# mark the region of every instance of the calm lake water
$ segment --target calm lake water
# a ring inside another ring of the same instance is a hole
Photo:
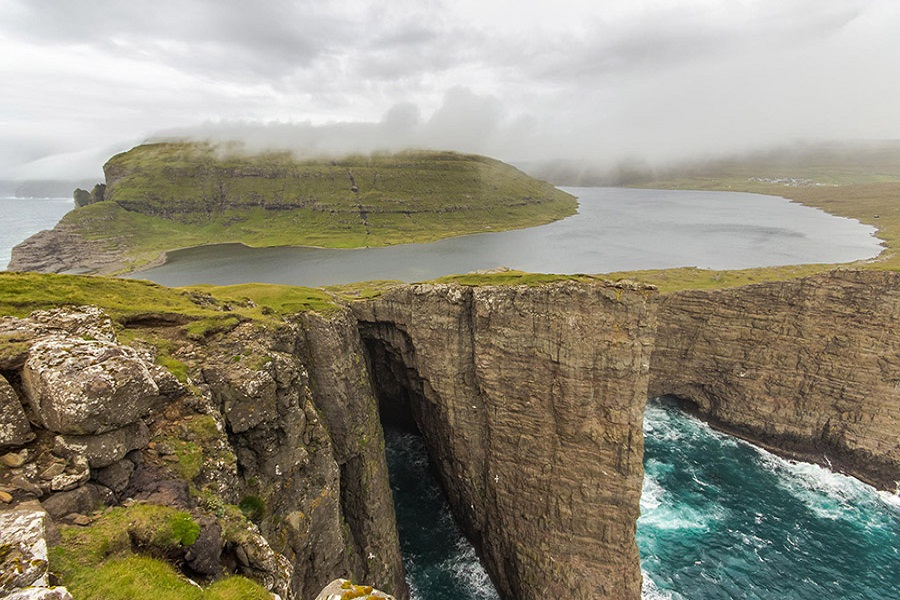
[[[250,248],[236,244],[201,247],[171,253],[168,264],[137,275],[165,285],[176,286],[199,283],[234,284],[249,281],[315,286],[381,279],[420,281],[445,275],[503,266],[527,271],[555,273],[601,273],[615,271],[686,266],[716,269],[733,269],[790,264],[848,262],[877,256],[881,250],[874,228],[776,197],[734,192],[709,192],[604,188],[564,188],[580,198],[579,214],[560,221],[529,229],[464,236],[426,244],[348,250],[305,248]]]

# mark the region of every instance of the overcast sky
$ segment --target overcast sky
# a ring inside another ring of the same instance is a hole
[[[106,158],[161,132],[246,138],[256,145],[290,146],[309,152],[424,146],[486,153],[510,161],[575,157],[600,162],[640,157],[655,162],[761,147],[797,140],[900,138],[900,2],[893,0],[422,0],[253,2],[225,0],[152,0],[0,0],[0,179],[97,177]]]

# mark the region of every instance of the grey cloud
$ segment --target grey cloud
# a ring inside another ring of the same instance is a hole
[[[747,0],[741,3],[688,0],[681,2],[610,0],[572,7],[568,0],[549,6],[524,3],[482,20],[496,5],[432,0],[249,3],[230,0],[132,2],[97,0],[91,2],[0,0],[0,46],[22,54],[21,66],[7,60],[6,77],[17,82],[0,99],[0,172],[51,154],[71,156],[84,145],[101,146],[162,130],[218,139],[237,136],[252,145],[331,153],[426,146],[480,152],[510,160],[558,157],[616,161],[625,155],[663,161],[672,157],[785,142],[798,137],[873,136],[900,137],[900,83],[890,75],[900,66],[900,40],[893,29],[900,15],[896,0]],[[554,23],[545,27],[542,10]]]

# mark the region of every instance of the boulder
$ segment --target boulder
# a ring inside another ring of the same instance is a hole
[[[93,479],[111,490],[116,494],[123,492],[128,486],[135,468],[135,464],[126,458],[118,461],[104,468],[99,469],[93,473]]]
[[[46,587],[48,583],[48,564],[47,543],[45,535],[45,520],[48,514],[38,504],[26,503],[9,510],[0,510],[0,538],[2,542],[0,556],[0,598],[29,586]]]
[[[150,433],[146,425],[141,420],[102,434],[78,436],[72,435],[56,435],[54,453],[61,456],[81,455],[87,458],[89,465],[92,469],[106,467],[123,459],[128,452],[146,447],[150,438]]]
[[[58,433],[78,435],[105,433],[135,422],[163,401],[156,383],[147,364],[139,358],[133,349],[107,341],[85,340],[68,336],[50,336],[33,343],[21,374],[26,397],[34,413],[46,429]]]
[[[53,519],[60,519],[71,514],[91,514],[103,502],[109,499],[108,490],[93,484],[88,484],[69,491],[59,492],[40,502],[44,509]]]

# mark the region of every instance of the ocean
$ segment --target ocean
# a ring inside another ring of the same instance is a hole
[[[673,402],[664,398],[650,401],[644,414],[645,472],[637,539],[641,557],[644,600],[892,600],[900,598],[900,497],[812,464],[785,460],[743,441],[715,431],[701,421],[678,410]],[[406,569],[414,600],[491,600],[499,598],[474,551],[461,534],[429,466],[424,439],[415,433],[387,430],[386,449]]]

